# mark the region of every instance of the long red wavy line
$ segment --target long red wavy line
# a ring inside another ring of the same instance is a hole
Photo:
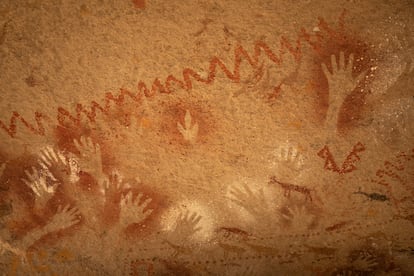
[[[265,42],[261,41],[256,42],[254,48],[254,52],[251,57],[241,44],[237,46],[234,51],[234,66],[232,71],[227,67],[221,59],[215,56],[210,60],[208,77],[204,78],[190,68],[184,68],[182,72],[183,80],[181,80],[172,75],[167,77],[163,85],[157,77],[153,82],[150,89],[142,80],[138,84],[138,91],[135,93],[122,88],[118,94],[106,93],[102,105],[93,100],[88,107],[78,102],[75,108],[75,115],[62,107],[57,108],[57,120],[58,124],[63,126],[67,119],[76,124],[80,124],[82,113],[86,116],[89,121],[94,122],[98,110],[106,114],[110,109],[113,103],[118,106],[122,106],[125,102],[127,97],[136,102],[140,101],[142,96],[151,97],[158,93],[172,93],[174,84],[188,91],[192,89],[193,84],[193,80],[207,84],[214,82],[218,68],[225,74],[227,78],[237,83],[240,81],[240,67],[243,60],[246,60],[253,70],[259,66],[259,59],[263,53],[274,63],[278,65],[282,64],[282,58],[285,53],[291,54],[298,63],[302,56],[302,41],[307,42],[315,51],[319,51],[317,42],[311,40],[311,36],[303,28],[295,41],[296,45],[293,45],[286,37],[281,37],[280,42],[279,55],[275,54]],[[45,135],[44,120],[47,116],[39,112],[35,112],[35,125],[31,124],[18,112],[13,111],[8,125],[0,119],[0,128],[6,132],[10,137],[14,138],[17,133],[17,122],[19,121],[32,133],[38,135]],[[319,19],[319,26],[328,32],[332,32],[323,19]]]

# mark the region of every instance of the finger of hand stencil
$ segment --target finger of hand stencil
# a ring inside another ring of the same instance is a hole
[[[99,181],[101,188],[103,188],[107,190],[110,188],[109,179],[105,176],[103,176]]]
[[[39,160],[38,163],[42,169],[46,171],[47,170],[48,170],[51,165],[52,164],[47,163],[42,157],[39,157],[43,160]]]
[[[67,205],[63,208],[61,212],[62,214],[67,213],[70,208],[70,205],[69,204]]]
[[[75,206],[74,208],[70,209],[68,213],[68,215],[72,216],[70,217],[75,217],[80,215],[79,208],[78,210]]]
[[[78,218],[73,218],[70,222],[70,224],[66,227],[68,227],[78,224],[80,221],[80,219]]]
[[[34,195],[40,196],[39,188],[38,187],[36,183],[37,182],[30,182],[25,179],[22,179],[27,186],[36,194]]]
[[[194,224],[196,225],[201,221],[202,217],[201,215],[200,215],[196,217],[193,221]]]
[[[338,72],[338,68],[336,60],[336,56],[335,55],[331,55],[331,59],[332,71],[334,75]]]
[[[44,191],[48,191],[48,186],[46,180],[44,178],[40,178],[37,182],[38,182],[39,188],[40,189]]]
[[[249,184],[244,183],[246,184],[243,184],[243,187],[245,191],[249,197],[254,197],[253,191],[252,191],[248,185]]]
[[[138,204],[141,199],[143,196],[143,195],[144,194],[140,193],[135,197],[134,204]]]
[[[100,147],[100,146],[97,142],[95,145],[95,152],[100,155],[101,152]]]
[[[229,193],[231,193],[229,194],[235,197],[235,199],[245,198],[243,197],[245,197],[245,193],[241,192],[240,190],[236,188],[232,188]]]
[[[180,133],[183,135],[187,132],[186,131],[182,125],[180,124],[182,123],[177,122],[177,127]]]
[[[44,169],[40,171],[42,172],[40,173],[42,177],[51,179],[53,181],[57,181],[57,179],[50,170],[49,168],[42,168]]]
[[[352,52],[349,56],[349,59],[347,69],[348,72],[352,73],[353,69],[354,56]]]
[[[112,186],[113,185],[117,185],[119,177],[119,175],[117,171],[115,170],[111,172],[109,176],[109,180]]]
[[[346,69],[345,64],[345,59],[344,52],[342,51],[340,51],[339,62],[339,70],[344,70]]]
[[[293,160],[297,160],[297,159],[299,156],[299,151],[297,149],[293,148],[292,151],[291,155]]]
[[[287,213],[288,215],[293,216],[294,214],[294,210],[292,208],[288,207],[286,207]]]
[[[195,212],[193,212],[190,217],[189,220],[189,221],[193,222],[197,215],[197,213]]]
[[[327,67],[325,63],[322,63],[322,70],[324,74],[328,81],[331,79],[331,74]]]
[[[198,227],[194,229],[193,232],[194,233],[198,232],[198,231],[202,230],[202,227]]]
[[[124,208],[126,205],[127,204],[126,200],[126,196],[124,193],[122,196],[121,194],[120,204],[121,208]]]
[[[284,214],[281,215],[284,219],[288,220],[292,220],[292,216],[290,215]]]
[[[59,184],[60,183],[56,183],[47,187],[47,192],[50,193],[54,193],[56,190]]]
[[[59,159],[58,162],[60,161],[62,164],[67,164],[68,162],[65,156],[62,152],[58,152],[57,154]]]
[[[246,207],[245,202],[241,200],[235,199],[231,199],[231,201],[240,206],[241,207],[247,208]]]
[[[45,150],[48,154],[49,160],[52,163],[57,163],[58,161],[58,159],[55,151],[51,146],[47,146]]]
[[[38,179],[39,177],[37,170],[33,167],[31,167],[32,171],[31,174],[29,170],[25,170],[25,173],[28,178],[30,181],[34,181]]]
[[[133,196],[131,190],[130,193],[129,191],[125,197],[125,204],[128,204],[126,205],[130,204],[132,197]]]
[[[145,218],[149,216],[153,211],[153,209],[150,209],[146,210],[143,214],[143,215]]]
[[[28,181],[27,179],[21,178],[21,181],[27,186],[32,189],[32,182]]]
[[[84,149],[88,147],[87,141],[85,136],[81,136],[80,139],[81,145],[82,143],[82,148],[84,148]]]
[[[51,162],[49,158],[44,154],[41,154],[39,155],[40,157],[39,163],[42,164],[46,165],[44,166],[50,167],[52,163]]]
[[[81,141],[79,141],[76,139],[73,140],[75,146],[77,150],[81,152],[82,150],[82,146],[80,142]]]
[[[43,149],[39,155],[40,155],[40,157],[43,161],[48,163],[49,165],[51,162],[51,157],[48,151],[48,148],[47,147]]]
[[[123,183],[122,181],[118,181],[120,182],[117,182],[116,187],[117,190],[121,190],[124,186],[130,187],[128,183]]]
[[[141,210],[145,209],[152,200],[153,199],[149,198],[147,199],[141,204],[139,206]]]
[[[189,212],[187,209],[185,213],[184,212],[183,220],[184,222],[188,222]]]
[[[86,145],[89,150],[93,150],[94,148],[94,146],[91,138],[90,137],[86,137],[85,142],[86,140]]]
[[[55,162],[59,162],[59,160],[56,152],[54,148],[50,146],[48,146],[47,149],[48,150],[52,160]]]
[[[192,128],[191,127],[192,118],[190,113],[189,110],[186,110],[185,116],[184,119],[185,128],[188,129]]]

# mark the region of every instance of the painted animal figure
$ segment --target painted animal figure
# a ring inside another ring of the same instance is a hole
[[[372,202],[373,200],[380,201],[386,201],[390,199],[385,195],[377,193],[368,193],[364,192],[359,189],[359,191],[357,192],[352,193],[355,194],[360,194],[365,196],[371,200]]]
[[[270,179],[269,184],[277,184],[283,188],[285,197],[289,197],[291,192],[291,191],[295,191],[304,195],[306,199],[312,200],[311,192],[312,190],[306,187],[288,183],[284,183],[277,180],[275,176],[272,176]]]

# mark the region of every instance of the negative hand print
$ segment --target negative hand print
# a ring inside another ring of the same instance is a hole
[[[102,168],[102,161],[101,152],[99,144],[94,144],[91,139],[92,138],[81,136],[79,140],[74,139],[75,146],[80,153],[79,165],[81,170],[89,173],[98,180],[103,176]]]
[[[357,259],[352,262],[352,267],[360,271],[373,271],[373,270],[378,264],[378,263],[373,256],[362,254],[360,254]]]
[[[322,69],[327,79],[329,88],[329,107],[327,112],[325,125],[327,129],[332,130],[337,130],[337,126],[339,115],[340,108],[344,102],[346,98],[352,93],[362,79],[366,74],[366,72],[361,72],[358,76],[354,78],[352,74],[353,68],[353,62],[354,56],[350,53],[348,65],[345,64],[345,60],[344,53],[340,51],[339,62],[338,66],[335,55],[331,55],[332,74],[328,69],[326,65],[322,62]]]
[[[36,197],[35,200],[36,207],[43,208],[45,205],[54,194],[58,184],[48,185],[47,180],[47,176],[43,172],[39,172],[35,167],[32,167],[32,172],[25,170],[25,173],[28,179],[21,179],[34,193]]]
[[[179,131],[182,135],[184,140],[191,143],[195,143],[197,138],[198,132],[198,125],[196,122],[192,125],[192,117],[188,109],[186,111],[184,119],[184,126],[182,126],[180,122],[177,122],[177,127]]]
[[[70,227],[80,222],[80,214],[77,208],[70,208],[70,205],[66,205],[65,207],[59,206],[56,213],[52,218],[50,222],[46,225],[46,229],[48,233],[53,232]]]
[[[44,169],[48,169],[49,168],[53,165],[60,165],[65,166],[67,165],[67,161],[65,156],[59,151],[57,151],[50,146],[48,146],[39,154],[41,161],[40,159],[40,164]]]
[[[139,193],[134,199],[131,191],[121,197],[120,208],[121,206],[120,215],[120,221],[121,227],[125,227],[131,224],[136,223],[140,223],[146,219],[153,211],[153,209],[149,209],[145,210],[153,199],[149,198],[140,203],[141,198],[142,200],[143,194]]]
[[[354,56],[350,53],[348,65],[345,62],[344,52],[341,51],[339,57],[339,65],[337,63],[335,55],[331,55],[331,60],[332,74],[328,69],[326,65],[322,62],[322,69],[328,81],[330,96],[334,99],[339,99],[343,100],[347,96],[355,89],[357,85],[362,79],[365,76],[366,72],[363,72],[354,78],[352,74]]]
[[[48,146],[44,149],[43,149],[39,155],[40,159],[38,162],[41,167],[43,168],[44,172],[48,172],[48,177],[53,180],[56,181],[56,180],[62,183],[67,183],[72,181],[71,172],[71,168],[70,164],[67,159],[62,152],[54,149],[53,147]]]
[[[309,213],[304,206],[295,206],[291,208],[286,206],[285,210],[286,212],[281,215],[283,219],[287,220],[289,222],[292,229],[302,231],[306,231],[314,221],[314,216]]]
[[[194,234],[202,229],[201,227],[197,227],[202,217],[195,212],[194,211],[191,215],[188,211],[184,214],[181,212],[177,219],[176,223],[176,227],[174,232],[177,236],[178,235],[182,236],[186,238]]]
[[[273,152],[271,158],[271,167],[275,170],[278,177],[281,181],[287,182],[296,177],[300,174],[303,167],[304,161],[304,157],[297,148],[290,145],[291,144],[287,144],[282,146]]]
[[[125,187],[129,187],[129,185],[124,183],[123,180],[122,175],[116,170],[114,170],[108,177],[106,176],[102,178],[99,184],[102,191],[104,193],[107,195],[114,195],[118,193],[121,193],[122,191]]]
[[[250,213],[257,218],[265,216],[269,213],[269,208],[262,188],[258,192],[254,193],[247,184],[243,184],[243,189],[241,189],[234,187],[230,190],[230,194],[235,198],[231,198],[235,203],[244,208]]]

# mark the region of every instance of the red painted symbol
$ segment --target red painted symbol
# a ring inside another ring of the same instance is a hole
[[[337,172],[340,174],[348,173],[353,171],[357,169],[355,163],[359,161],[360,161],[360,157],[358,153],[365,151],[365,147],[361,142],[357,142],[359,143],[355,144],[352,150],[348,155],[345,160],[342,164],[341,168],[339,168],[331,152],[330,151],[328,145],[323,148],[318,152],[318,156],[324,159],[325,159],[325,161],[324,168],[332,171]]]

